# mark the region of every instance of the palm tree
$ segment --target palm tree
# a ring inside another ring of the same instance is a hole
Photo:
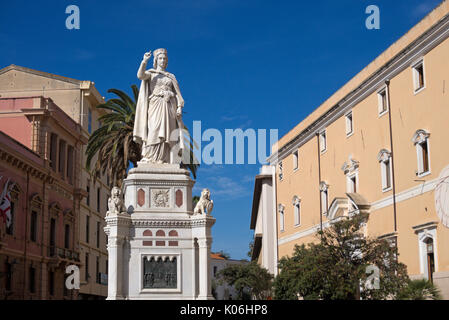
[[[118,98],[110,99],[103,104],[99,105],[95,108],[108,110],[109,112],[98,119],[103,124],[90,136],[86,151],[86,168],[90,170],[95,180],[100,174],[107,175],[113,185],[121,186],[122,180],[125,178],[131,162],[135,168],[141,159],[141,146],[133,141],[133,131],[137,98],[138,100],[139,90],[136,85],[132,85],[134,100],[129,97],[125,92],[117,89],[109,89],[107,93],[114,93]],[[185,151],[190,153],[190,164],[181,164],[181,166],[190,170],[194,178],[196,178],[196,172],[199,165],[193,153],[194,141],[187,134],[185,144],[190,147]],[[91,168],[91,163],[96,154],[98,156],[93,168]],[[185,126],[184,129],[188,131]]]
[[[398,299],[403,300],[437,300],[441,299],[441,294],[438,288],[431,282],[425,279],[418,279],[416,280],[410,280],[407,285],[400,293],[398,296]]]

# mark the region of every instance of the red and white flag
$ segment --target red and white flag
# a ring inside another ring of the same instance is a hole
[[[0,196],[0,216],[3,220],[4,224],[5,222],[7,227],[9,228],[12,222],[11,211],[11,198],[9,188],[9,180],[11,179],[8,179]]]

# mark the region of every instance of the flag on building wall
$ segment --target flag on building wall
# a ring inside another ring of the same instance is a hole
[[[8,179],[5,184],[2,192],[0,196],[0,217],[9,229],[12,221],[11,212],[11,197],[9,189],[9,183],[10,179]]]

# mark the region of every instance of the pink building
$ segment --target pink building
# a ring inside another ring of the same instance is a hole
[[[4,188],[7,180],[10,179],[11,209],[11,223],[9,227],[0,218],[0,299],[76,299],[79,293],[75,290],[67,290],[65,286],[65,268],[69,265],[80,265],[79,253],[79,221],[80,201],[87,193],[79,188],[79,179],[81,147],[88,142],[82,135],[80,126],[67,115],[49,98],[39,96],[22,98],[0,98],[0,177],[0,193]]]

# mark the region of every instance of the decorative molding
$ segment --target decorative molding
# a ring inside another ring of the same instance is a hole
[[[359,165],[359,161],[352,159],[352,158],[351,154],[348,159],[343,165],[341,169],[342,169],[345,175],[350,174],[354,172],[358,169]]]
[[[412,138],[412,142],[416,145],[416,144],[420,144],[424,142],[430,137],[430,133],[427,131],[423,129],[420,129],[416,131]]]
[[[381,162],[387,161],[387,160],[391,158],[391,152],[389,150],[385,149],[381,149],[378,154],[377,157],[378,161]]]

